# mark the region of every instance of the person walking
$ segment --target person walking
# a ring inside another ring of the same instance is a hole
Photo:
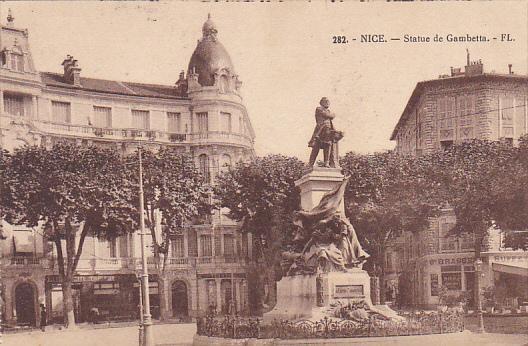
[[[45,305],[42,303],[40,303],[40,328],[44,333],[47,323],[47,311]]]

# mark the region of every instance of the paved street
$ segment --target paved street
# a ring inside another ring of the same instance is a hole
[[[24,346],[70,346],[74,345],[85,346],[136,346],[138,335],[136,326],[129,327],[98,329],[80,329],[73,331],[58,330],[45,332],[46,333],[35,331],[27,333],[9,334],[2,337],[3,345]],[[366,344],[375,345],[380,344],[403,345],[414,345],[418,346],[425,345],[432,346],[436,345],[440,346],[475,345],[484,346],[507,345],[519,346],[528,345],[528,335],[512,334],[475,334],[468,331],[462,333],[439,335],[382,338],[340,339],[335,340],[335,344],[341,345],[354,344]],[[156,345],[161,346],[191,345],[196,328],[195,324],[166,324],[154,326]],[[334,344],[333,340],[327,340],[327,344]],[[297,345],[304,345],[304,341],[298,341]]]
[[[60,330],[54,330],[45,332],[37,331],[26,333],[8,334],[2,336],[2,346],[74,346],[133,346],[138,344],[138,326],[130,326],[130,327],[95,329],[80,329],[72,331]],[[192,338],[196,331],[196,326],[193,322],[192,324],[166,324],[154,325],[155,341],[157,345],[188,345],[192,344]]]

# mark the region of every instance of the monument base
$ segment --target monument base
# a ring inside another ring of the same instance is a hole
[[[283,277],[277,284],[277,303],[274,309],[263,316],[264,321],[270,321],[274,319],[285,319],[289,320],[304,319],[319,320],[325,317],[332,317],[332,311],[335,307],[340,305],[344,306],[350,303],[365,302],[369,307],[373,307],[370,297],[370,278],[367,272],[357,268],[347,270],[347,272],[336,272],[308,275],[296,275]]]

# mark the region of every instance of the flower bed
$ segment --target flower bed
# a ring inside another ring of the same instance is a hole
[[[228,316],[222,319],[218,319],[211,316],[198,319],[197,324],[197,334],[201,336],[237,339],[255,338],[260,339],[298,339],[331,338],[369,337],[438,334],[459,332],[464,330],[463,314],[454,311],[442,313],[435,312],[431,313],[422,312],[405,314],[403,321],[382,320],[375,318],[371,318],[359,321],[331,319],[327,317],[319,321],[301,320],[297,321],[277,320],[265,324],[259,318],[244,318]]]

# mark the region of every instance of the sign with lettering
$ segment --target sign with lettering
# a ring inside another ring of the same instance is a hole
[[[462,289],[461,284],[461,274],[459,271],[458,273],[454,272],[452,273],[442,273],[442,285],[447,287],[448,290],[460,290]]]
[[[334,298],[359,298],[364,297],[364,289],[363,285],[335,285]]]
[[[497,262],[502,262],[521,261],[526,261],[528,258],[528,254],[511,254],[507,255],[497,255],[493,256],[493,260]]]
[[[438,264],[441,265],[450,265],[458,264],[456,265],[463,264],[471,264],[474,262],[474,258],[470,257],[465,257],[467,258],[445,258],[433,259],[429,260],[429,264],[432,265]]]

